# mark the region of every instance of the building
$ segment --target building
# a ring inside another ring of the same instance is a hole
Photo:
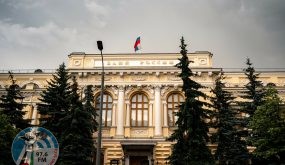
[[[105,164],[110,164],[111,161],[134,165],[141,163],[150,163],[167,164],[167,158],[171,151],[171,146],[173,144],[165,139],[176,129],[174,123],[176,119],[173,112],[178,110],[176,106],[185,99],[181,91],[182,81],[177,75],[181,71],[174,66],[182,55],[171,53],[144,53],[142,54],[104,54],[105,78],[105,90],[103,100],[103,111],[102,150],[103,160]],[[99,110],[99,100],[102,69],[101,56],[97,54],[87,54],[80,52],[76,53],[71,53],[68,57],[68,69],[77,79],[81,92],[88,85],[94,85],[95,105]],[[28,112],[25,117],[33,119],[31,123],[38,124],[40,116],[37,112],[37,106],[39,95],[47,86],[47,80],[51,79],[54,71],[37,70],[35,71],[22,71],[14,72],[14,76],[22,90],[25,97],[23,101],[28,104],[25,108]],[[189,54],[189,59],[193,61],[190,66],[196,75],[194,79],[209,88],[203,89],[205,93],[210,94],[210,88],[213,87],[214,81],[221,68],[214,68],[212,64],[212,55],[210,52],[202,51]],[[260,72],[260,79],[265,85],[271,83],[275,84],[279,92],[281,97],[285,98],[285,69],[277,70],[266,69],[257,71]],[[227,89],[233,92],[238,97],[239,91],[244,90],[243,86],[247,83],[247,79],[241,69],[225,69]],[[5,91],[4,87],[9,84],[7,72],[0,74],[0,96]],[[210,143],[209,148],[215,148]],[[95,133],[94,140],[98,136]]]

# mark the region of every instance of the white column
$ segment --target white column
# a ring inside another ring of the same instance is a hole
[[[33,111],[32,115],[32,119],[31,123],[32,125],[36,125],[37,121],[37,106],[38,105],[34,104],[32,106],[32,113]]]
[[[155,110],[154,108],[155,114],[155,122],[154,120],[155,126],[155,136],[161,136],[162,134],[162,130],[161,115],[162,117],[161,110],[161,103],[160,90],[160,86],[155,86]]]
[[[166,127],[168,126],[168,122],[167,115],[168,117],[167,110],[167,103],[165,103],[167,102],[163,103],[163,115],[164,117],[163,122],[163,126]]]
[[[127,103],[126,106],[126,126],[129,127],[130,125],[130,103]]]
[[[116,126],[116,109],[117,103],[115,103],[113,104],[112,113],[112,126]]]
[[[149,104],[149,126],[153,126],[153,104],[151,101]]]
[[[116,135],[119,136],[123,136],[124,134],[124,123],[123,119],[124,115],[123,116],[124,110],[124,86],[119,86],[118,93],[118,105],[117,120],[117,128]]]
[[[125,159],[125,165],[129,165],[129,156],[126,156]]]

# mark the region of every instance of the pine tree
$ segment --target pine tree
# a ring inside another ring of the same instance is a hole
[[[94,97],[92,89],[92,85],[88,85],[86,88],[85,92],[85,96],[83,100],[84,104],[84,110],[91,114],[91,122],[93,126],[92,132],[96,132],[97,130],[98,122],[96,121],[96,117],[98,116],[96,112],[95,108],[93,104],[94,100]]]
[[[246,99],[246,101],[241,103],[242,109],[242,111],[250,116],[248,122],[253,115],[258,106],[262,104],[264,95],[264,89],[261,81],[258,80],[259,76],[259,74],[255,72],[255,70],[251,63],[249,58],[247,58],[246,62],[247,68],[245,69],[244,70],[245,75],[247,76],[248,82],[245,86],[246,90],[241,97],[241,98]]]
[[[1,112],[0,113],[0,152],[0,165],[10,165],[14,164],[13,158],[12,157],[11,148],[13,140],[17,134],[20,130],[18,129],[13,127],[10,123],[9,117]]]
[[[285,164],[285,123],[284,118],[281,118],[281,110],[280,105],[282,102],[278,95],[278,91],[272,86],[267,89],[264,104],[258,107],[253,116],[249,126],[253,129],[252,134],[253,135],[251,139],[253,144],[256,148],[254,151],[254,156],[262,160],[263,164],[266,160],[268,164]]]
[[[248,161],[248,153],[245,141],[241,140],[241,137],[238,130],[236,129],[239,125],[242,122],[236,117],[238,112],[231,106],[235,98],[231,93],[225,90],[225,83],[221,82],[225,79],[223,72],[221,72],[218,76],[215,81],[215,88],[210,91],[215,95],[211,99],[214,108],[213,113],[214,124],[213,125],[217,130],[217,132],[213,134],[214,142],[216,142],[218,146],[215,155],[216,159],[220,165],[232,164],[235,165],[246,164]]]
[[[7,115],[9,123],[17,128],[19,128],[23,129],[29,126],[29,121],[31,120],[23,119],[23,118],[25,114],[25,111],[23,111],[24,104],[23,106],[22,101],[24,97],[22,96],[21,95],[19,86],[16,84],[16,80],[14,80],[14,76],[13,76],[12,72],[9,72],[9,78],[11,82],[11,86],[10,84],[8,88],[6,88],[7,95],[2,95],[0,99],[0,110],[3,111],[3,114]]]
[[[244,122],[243,126],[239,128],[243,129],[243,135],[242,135],[245,139],[247,143],[248,146],[252,146],[251,138],[252,134],[252,128],[250,128],[249,123],[255,112],[258,106],[260,106],[263,102],[264,92],[264,88],[262,82],[258,80],[259,78],[259,73],[256,73],[255,69],[249,58],[247,58],[246,61],[247,68],[244,69],[244,74],[246,75],[248,82],[245,86],[245,91],[242,92],[241,98],[245,99],[245,101],[238,102],[238,103],[240,107],[240,113],[244,113],[245,117],[243,118]],[[249,156],[252,157],[252,155]]]
[[[214,164],[212,155],[209,149],[206,144],[208,140],[208,127],[205,122],[205,118],[208,117],[207,110],[202,106],[208,105],[199,99],[206,98],[206,95],[202,92],[198,90],[204,87],[190,78],[194,76],[192,71],[189,67],[190,62],[187,55],[186,44],[184,43],[184,39],[182,36],[181,41],[181,46],[180,44],[182,58],[179,59],[180,62],[175,66],[182,70],[179,75],[183,81],[183,85],[182,89],[186,98],[185,97],[185,102],[181,103],[180,110],[175,115],[179,118],[176,122],[177,128],[174,132],[168,139],[172,141],[176,141],[176,143],[174,144],[172,152],[169,158],[171,164],[176,165],[184,165],[188,164],[195,165],[205,165]]]
[[[74,77],[73,81],[71,99],[71,105],[70,110],[65,117],[60,120],[59,126],[66,129],[62,132],[61,140],[62,144],[60,164],[65,165],[67,164],[72,165],[86,165],[91,164],[92,156],[94,152],[93,140],[92,137],[94,126],[92,121],[93,117],[92,114],[85,109],[84,110],[82,102],[80,99],[79,101],[78,86],[76,81]]]
[[[46,90],[41,94],[41,98],[39,99],[41,102],[38,107],[39,113],[44,116],[42,119],[42,126],[48,129],[59,139],[60,139],[60,133],[66,128],[61,128],[58,126],[59,120],[66,116],[70,108],[71,100],[70,102],[71,89],[70,84],[68,81],[70,80],[70,76],[68,72],[65,67],[65,63],[61,64],[57,70],[55,75],[53,75],[53,79],[47,82],[48,86]]]

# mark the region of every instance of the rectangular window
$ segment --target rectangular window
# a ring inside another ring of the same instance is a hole
[[[168,110],[168,118],[169,126],[173,126],[173,115],[172,111]]]
[[[138,102],[142,102],[142,95],[137,95],[138,98],[137,99]]]
[[[137,126],[142,126],[142,111],[140,110],[138,111],[137,112]]]
[[[136,124],[136,111],[134,110],[133,109],[131,115],[132,113],[131,118],[132,127],[133,126],[137,125]]]
[[[102,112],[102,125],[105,126],[105,122],[106,118],[105,120],[106,112],[104,109]]]
[[[131,125],[134,126],[148,126],[148,103],[149,105],[148,98],[142,93],[141,93],[133,96],[131,100]]]
[[[143,112],[143,117],[144,123],[143,124],[144,126],[148,126],[148,112],[149,111],[145,110]]]
[[[102,112],[102,125],[103,127],[110,126],[111,126],[112,118],[111,120],[112,116],[113,101],[111,96],[105,93],[104,93],[103,97]],[[100,107],[100,95],[98,95],[95,100],[96,100],[95,105],[96,112],[98,115],[99,117]],[[97,116],[97,120],[98,122],[98,118]]]
[[[111,126],[111,124],[112,112],[113,111],[109,110],[107,112],[107,126]]]

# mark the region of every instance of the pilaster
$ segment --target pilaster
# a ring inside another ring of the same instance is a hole
[[[162,104],[163,106],[163,134],[164,138],[166,135],[167,137],[169,133],[168,128],[168,122],[167,115],[168,117],[167,110],[167,102],[165,101],[164,100]]]
[[[37,115],[38,117],[37,112],[37,106],[38,105],[34,104],[32,106],[32,118],[31,125],[36,125],[37,123]]]
[[[117,122],[117,127],[116,136],[121,137],[125,136],[124,135],[124,120],[123,122],[124,116],[124,93],[125,89],[124,86],[119,86],[118,91],[118,105]]]
[[[154,108],[155,114],[155,122],[154,120],[155,126],[155,131],[154,136],[158,137],[161,136],[162,136],[162,128],[161,115],[162,117],[161,110],[161,97],[160,93],[161,91],[161,87],[157,85],[156,87],[155,85],[155,90],[154,94],[155,100],[154,98],[155,102],[155,110]]]

